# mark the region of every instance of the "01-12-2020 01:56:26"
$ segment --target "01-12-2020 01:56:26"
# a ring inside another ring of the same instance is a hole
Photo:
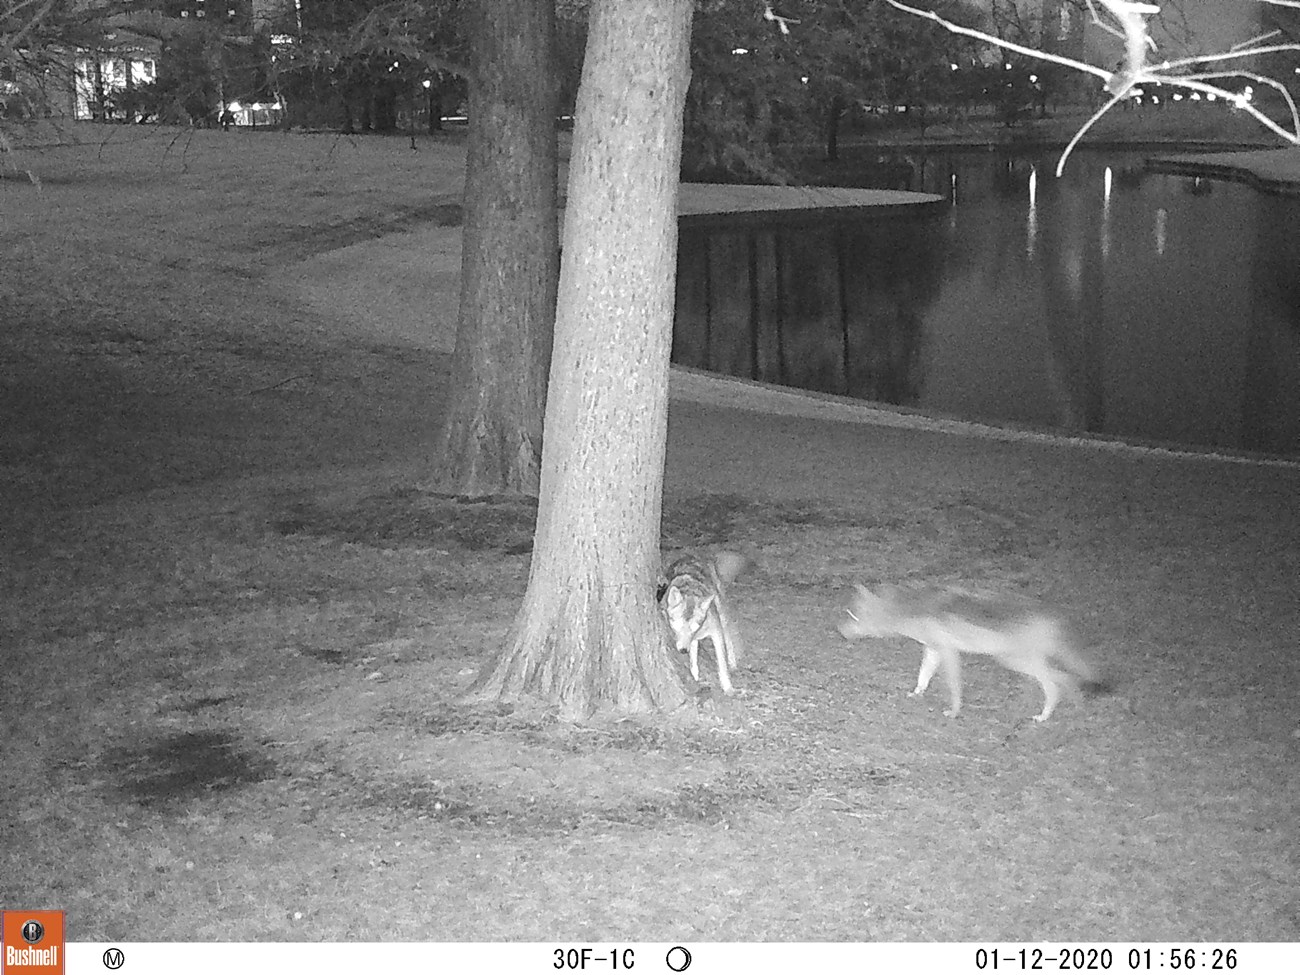
[[[1108,947],[1074,947],[1060,946],[1055,951],[1039,947],[1008,950],[978,948],[975,954],[975,967],[981,971],[1009,970],[1014,971],[1113,971],[1117,953]],[[1167,948],[1133,947],[1119,953],[1131,971],[1191,971],[1197,969],[1213,971],[1232,971],[1237,969],[1237,948],[1203,947]]]

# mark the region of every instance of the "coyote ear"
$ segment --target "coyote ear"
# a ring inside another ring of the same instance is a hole
[[[663,602],[666,608],[672,609],[680,605],[684,600],[684,598],[676,586],[669,585],[663,597]]]

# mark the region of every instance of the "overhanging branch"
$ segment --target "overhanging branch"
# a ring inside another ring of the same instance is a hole
[[[1148,29],[1148,18],[1160,14],[1160,6],[1138,0],[1087,0],[1094,21],[1106,31],[1125,40],[1125,58],[1114,72],[1093,64],[1012,42],[947,20],[934,11],[913,7],[896,0],[886,0],[891,6],[910,15],[934,21],[949,32],[982,41],[997,47],[1100,77],[1111,97],[1075,134],[1057,162],[1056,175],[1060,175],[1071,152],[1083,136],[1102,116],[1134,93],[1134,89],[1145,84],[1167,85],[1207,94],[1229,101],[1285,140],[1300,146],[1300,115],[1290,94],[1279,81],[1245,70],[1183,74],[1175,73],[1184,68],[1271,53],[1300,51],[1300,44],[1266,44],[1276,33],[1263,34],[1229,51],[1151,64],[1147,52],[1157,49]],[[1247,97],[1210,82],[1232,77],[1249,79],[1282,93],[1291,114],[1291,130],[1285,129],[1249,102]],[[1259,0],[1281,6],[1300,8],[1300,0]]]

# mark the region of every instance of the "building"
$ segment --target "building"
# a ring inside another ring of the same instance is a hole
[[[188,101],[179,119],[214,121],[221,116],[220,95],[227,86],[230,100],[260,91],[263,86],[245,76],[255,74],[255,7],[262,8],[268,0],[155,0],[126,12],[103,14],[100,0],[73,0],[85,16],[74,33],[46,39],[39,51],[26,51],[10,65],[0,65],[0,113],[10,117],[72,117],[80,120],[137,121],[162,116],[162,102],[152,86],[163,81],[167,72],[193,75],[208,69],[217,76],[210,93]],[[191,25],[217,28],[196,33]],[[295,0],[269,0],[288,4],[291,11]],[[273,100],[264,99],[268,111]],[[212,102],[205,109],[199,102]]]
[[[72,95],[71,114],[75,119],[105,121],[116,118],[126,121],[136,121],[139,113],[132,101],[132,92],[156,80],[162,43],[154,38],[119,29],[104,34],[100,43],[94,47],[77,47],[72,56]]]
[[[1039,17],[1040,41],[1043,50],[1081,61],[1085,59],[1088,16],[1068,0],[1040,0],[1041,6]]]
[[[973,5],[985,11],[993,34],[1003,39],[1039,48],[1044,51],[1082,60],[1086,51],[1086,39],[1088,32],[1088,14],[1073,0],[971,0]]]

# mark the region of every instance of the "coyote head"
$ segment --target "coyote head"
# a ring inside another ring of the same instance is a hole
[[[838,629],[842,636],[848,639],[885,636],[890,631],[883,624],[889,616],[887,601],[859,584],[850,603],[845,609],[848,618],[839,624]]]
[[[697,633],[704,624],[717,594],[711,593],[703,598],[693,597],[673,585],[666,590],[663,603],[666,617],[674,634],[677,650],[686,651]]]

